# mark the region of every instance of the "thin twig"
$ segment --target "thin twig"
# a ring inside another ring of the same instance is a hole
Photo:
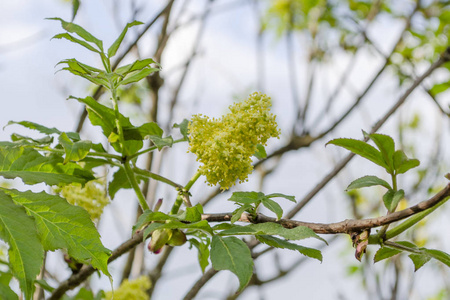
[[[189,290],[189,291],[182,300],[189,300],[193,299],[204,285],[207,282],[215,275],[219,272],[212,268],[211,268],[201,276],[194,284]]]
[[[426,78],[436,69],[442,66],[446,62],[450,61],[450,47],[443,52],[438,60],[434,63],[418,78],[412,84],[386,114],[377,122],[375,124],[369,134],[375,133],[390,117],[405,101],[409,96],[422,82]],[[299,211],[324,187],[340,172],[355,155],[356,154],[350,153],[328,174],[323,178],[321,182],[314,187],[313,190],[308,193],[286,216],[286,218],[290,219]]]
[[[182,74],[177,86],[173,92],[172,97],[170,101],[168,121],[166,128],[170,128],[172,121],[174,113],[174,109],[176,104],[178,100],[178,97],[184,83],[193,60],[197,53],[202,38],[205,31],[206,20],[210,13],[212,4],[214,0],[209,0],[203,13],[201,18],[200,25],[194,44],[189,60],[186,63]]]

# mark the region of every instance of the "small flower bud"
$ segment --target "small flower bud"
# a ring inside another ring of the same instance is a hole
[[[185,233],[178,229],[174,229],[172,233],[172,236],[168,242],[168,245],[173,246],[179,246],[183,245],[187,241]]]
[[[155,212],[159,211],[160,208],[163,202],[163,198],[159,198],[154,207],[153,211]]]
[[[153,231],[150,243],[148,245],[148,250],[156,254],[159,253],[164,246],[170,239],[172,236],[172,231],[173,230],[164,228],[165,229],[158,229],[154,231]]]

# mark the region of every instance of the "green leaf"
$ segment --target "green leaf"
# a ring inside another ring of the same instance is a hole
[[[75,33],[83,39],[88,42],[93,43],[98,47],[101,52],[103,52],[103,45],[102,41],[98,39],[91,34],[79,25],[69,22],[67,22],[60,18],[48,18],[46,19],[60,21],[63,28],[64,29],[69,32],[74,33]],[[97,52],[99,51],[94,51]]]
[[[420,249],[433,258],[440,261],[450,267],[450,256],[449,254],[439,250],[422,248]]]
[[[272,194],[266,195],[267,198],[271,198],[278,197],[284,198],[295,203],[296,203],[295,196],[291,196],[279,193],[274,193]]]
[[[378,262],[385,259],[389,258],[402,252],[403,251],[393,248],[388,247],[390,246],[384,246],[379,249],[376,253],[374,257],[374,263]],[[406,241],[398,241],[397,244],[414,249],[418,249],[417,246],[410,242]]]
[[[109,89],[110,89],[110,84],[105,72],[101,70],[82,63],[74,59],[67,59],[59,62],[58,64],[67,64],[67,67],[62,68],[62,69],[70,72],[75,75],[86,79],[97,85],[102,85]]]
[[[138,219],[136,223],[133,227],[133,232],[134,232],[143,228],[147,225],[151,223],[153,221],[169,221],[167,220],[175,221],[179,221],[176,217],[168,215],[162,212],[154,212],[150,210],[147,210],[143,212],[143,213]]]
[[[367,143],[363,141],[352,139],[344,138],[340,138],[329,141],[326,145],[331,144],[342,147],[362,157],[367,159],[384,168],[387,169],[387,166],[380,152],[372,146]]]
[[[216,235],[212,237],[211,251],[210,255],[213,268],[218,271],[221,270],[228,270],[235,274],[238,278],[240,283],[239,290],[242,290],[249,282],[253,274],[253,260],[249,249],[243,241],[235,237],[228,237],[224,238]]]
[[[415,267],[415,272],[421,268],[424,265],[431,259],[431,257],[425,254],[417,254],[413,253],[415,254],[411,254],[408,256],[412,261]]]
[[[374,142],[377,146],[381,153],[385,163],[388,167],[387,169],[388,173],[392,174],[394,169],[393,158],[395,150],[395,145],[394,141],[390,136],[381,134],[378,134],[374,133],[376,134],[371,134],[370,137]]]
[[[402,174],[413,168],[414,168],[420,165],[420,161],[416,159],[408,159],[407,161],[403,162],[399,168],[398,168],[397,172],[398,174]]]
[[[143,24],[143,23],[138,21],[134,21],[130,23],[129,23],[125,26],[123,30],[119,36],[115,41],[110,47],[108,50],[108,57],[110,58],[115,55],[126,34],[129,28],[133,27],[134,26]]]
[[[118,136],[115,120],[115,114],[114,110],[99,103],[91,97],[81,98],[70,96],[69,99],[74,99],[86,105],[86,107],[90,121],[95,126],[101,126],[104,135],[109,138],[112,135]],[[126,140],[124,144],[125,149],[123,149],[122,154],[126,156],[131,155],[135,153],[142,148],[143,144],[142,140],[133,140],[137,131],[139,135],[139,131],[131,123],[129,119],[121,114],[119,114],[119,122],[121,123],[124,133],[127,132],[127,136],[124,136]],[[110,140],[111,144],[117,152],[121,152],[120,143]]]
[[[137,128],[142,138],[144,138],[148,136],[153,136],[162,137],[163,133],[163,131],[156,122],[149,122],[137,127]]]
[[[301,226],[296,227],[291,229],[284,228],[281,224],[269,222],[266,223],[252,224],[244,226],[235,225],[218,233],[218,235],[224,236],[227,235],[277,235],[282,237],[286,239],[295,240],[300,240],[308,238],[315,238],[327,243],[326,241],[319,236],[311,229],[307,227]]]
[[[5,273],[0,271],[0,299],[17,300],[19,299],[17,294],[10,288],[9,283],[12,277],[12,273]]]
[[[114,199],[116,193],[121,189],[131,189],[132,187],[126,174],[125,170],[121,166],[114,174],[111,182],[109,182],[108,187],[108,193],[111,199]],[[138,182],[139,183],[143,181],[145,182],[149,179],[145,177],[137,174],[135,174],[135,176]]]
[[[383,199],[383,201],[385,205],[389,212],[393,212],[397,206],[400,200],[404,198],[404,191],[402,190],[395,192],[393,190],[389,190],[384,194]]]
[[[106,81],[105,72],[97,68],[84,64],[73,58],[71,59],[66,59],[61,61],[56,65],[62,64],[66,64],[73,70],[80,73],[85,74],[93,75],[97,76],[101,75]]]
[[[19,282],[20,288],[25,295],[25,299],[31,299],[34,291],[34,280],[39,273],[43,262],[44,254],[44,250],[41,244],[37,233],[35,224],[32,218],[28,216],[23,208],[15,204],[10,196],[0,190],[0,238],[10,246],[8,251],[10,268],[14,276]]]
[[[188,129],[189,121],[186,119],[184,119],[181,123],[177,124],[176,122],[173,126],[173,128],[179,128],[180,130],[180,132],[185,139],[186,140],[188,140]]]
[[[378,262],[385,259],[389,258],[402,252],[402,251],[395,249],[387,247],[381,247],[375,254],[374,259],[374,263]]]
[[[14,142],[21,142],[25,141],[29,143],[29,145],[42,146],[49,146],[53,141],[53,137],[49,136],[45,136],[45,137],[39,139],[35,139],[17,134],[18,133],[13,133],[11,136],[11,140]],[[23,143],[24,147],[26,144],[27,143]]]
[[[124,128],[124,136],[125,140],[137,140],[141,141],[148,138],[156,145],[159,151],[166,146],[171,147],[173,143],[173,140],[171,136],[166,137],[162,139],[163,131],[155,122],[149,122],[137,127]]]
[[[56,185],[75,182],[83,184],[90,180],[96,179],[91,172],[84,169],[77,164],[70,162],[64,165],[62,157],[53,154],[48,156],[43,156],[37,151],[33,149],[21,147],[0,147],[0,175],[5,178],[12,179],[19,177],[27,184],[45,183],[49,185]]]
[[[401,189],[396,192],[395,193],[392,199],[391,206],[390,204],[390,209],[388,210],[392,211],[390,212],[395,211],[395,210],[400,200],[404,198],[404,190]]]
[[[41,287],[46,291],[52,292],[56,289],[54,288],[48,284],[45,280],[41,279],[37,279],[39,280],[35,280],[35,283],[39,285]]]
[[[147,59],[141,60],[137,60],[131,64],[126,65],[120,67],[115,70],[115,73],[119,74],[123,76],[135,71],[141,70],[147,67],[150,67],[151,64],[157,64],[153,59],[149,58]]]
[[[385,187],[389,190],[392,189],[388,183],[382,179],[379,178],[375,176],[372,176],[368,175],[370,176],[365,176],[357,179],[352,182],[346,189],[347,191],[360,188],[374,186],[379,185]]]
[[[92,146],[92,142],[90,141],[81,141],[75,142],[75,143],[70,140],[66,133],[62,133],[59,137],[59,142],[63,147],[65,151],[64,165],[70,161],[78,161],[86,157],[86,156],[89,152]]]
[[[62,132],[57,129],[53,127],[54,128],[50,128],[33,122],[25,121],[16,122],[14,121],[9,121],[7,125],[4,127],[15,124],[23,126],[29,129],[31,129],[39,131],[39,132],[48,135],[55,134],[59,134]]]
[[[268,235],[258,235],[260,236],[256,236],[256,237],[259,241],[272,247],[274,247],[284,249],[294,250],[308,257],[316,259],[320,261],[321,263],[323,258],[321,253],[320,250],[310,248],[291,243],[285,240],[281,239]]]
[[[181,229],[200,230],[211,235],[213,235],[213,231],[209,224],[206,220],[203,220],[198,222],[192,223],[183,223],[179,221],[172,221],[165,223],[153,223],[148,226],[144,231],[144,239],[148,237],[154,230],[167,228],[168,229]]]
[[[149,68],[145,68],[139,71],[134,73],[128,77],[127,77],[123,80],[119,82],[119,85],[126,85],[132,83],[137,82],[155,72],[160,71],[160,69],[158,68],[153,68],[147,67]]]
[[[57,249],[67,249],[70,256],[84,263],[90,263],[93,267],[102,271],[105,275],[110,276],[107,267],[107,262],[110,255],[110,250],[106,249],[101,243],[99,234],[87,211],[82,208],[69,204],[65,199],[55,195],[50,195],[44,192],[34,193],[30,191],[22,192],[13,189],[9,190],[3,189],[3,192],[11,196],[15,203],[22,205],[26,210],[34,219],[45,250],[53,251]]]
[[[277,218],[277,220],[281,219],[283,214],[283,211],[280,205],[274,201],[268,198],[263,198],[262,200],[262,204],[268,209],[276,214]]]
[[[243,213],[252,209],[254,208],[249,204],[244,204],[234,211],[233,211],[231,220],[230,220],[232,224],[239,220],[242,214]]]
[[[397,150],[394,154],[394,168],[397,174],[402,174],[413,168],[414,168],[420,165],[420,161],[416,159],[408,159],[408,158],[405,153],[401,150]]]
[[[61,34],[54,35],[52,39],[65,39],[78,44],[93,52],[99,53],[99,50],[96,49],[88,43],[75,37],[74,36],[67,33],[61,33]]]
[[[266,154],[265,147],[263,145],[259,144],[257,144],[255,153],[253,154],[256,158],[261,159],[259,160],[266,158],[267,156],[267,152]]]
[[[80,4],[79,0],[72,0],[72,23],[75,18],[77,14]]]
[[[209,258],[210,254],[209,247],[209,242],[205,243],[196,239],[189,239],[190,244],[194,246],[198,249],[198,259],[200,267],[201,267],[202,273],[204,273],[206,268],[209,264]]]
[[[389,189],[383,196],[383,201],[386,208],[390,211],[392,202],[393,202],[393,198],[395,193],[394,190]]]
[[[177,215],[177,218],[182,221],[191,222],[196,222],[201,221],[203,212],[203,208],[199,202],[198,204],[192,207],[187,207],[185,211]]]
[[[263,193],[251,192],[233,192],[232,196],[227,200],[230,201],[245,204],[251,204],[255,203],[259,204],[261,201],[261,196],[265,196],[264,195]]]
[[[445,92],[450,86],[450,82],[445,82],[436,84],[431,88],[429,92],[434,96],[435,96],[440,93]]]

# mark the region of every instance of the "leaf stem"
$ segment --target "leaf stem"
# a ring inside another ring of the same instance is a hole
[[[111,92],[113,105],[115,116],[115,121],[118,132],[120,145],[121,145],[121,151],[124,156],[125,154],[124,152],[125,148],[125,142],[122,125],[121,126],[120,120],[120,116],[118,104],[117,90],[115,85],[112,81],[110,77],[108,80],[110,84],[111,88]]]
[[[378,240],[380,244],[387,240],[386,232],[390,224],[386,224],[381,228],[377,235],[377,240]],[[398,187],[397,186],[397,180],[396,176],[398,176],[394,173],[391,173],[392,185],[392,186],[394,193],[397,192]],[[394,212],[396,208],[395,206],[392,210],[388,209],[388,215],[393,212]]]
[[[149,171],[135,167],[131,170],[135,173],[146,177],[151,178],[155,180],[160,181],[167,184],[172,186],[176,188],[182,189],[184,187],[183,186],[174,182],[169,179],[157,174],[153,173]]]
[[[120,161],[122,160],[122,157],[121,156],[109,153],[95,152],[87,152],[89,153],[85,156],[92,157],[102,157],[106,158],[113,159]],[[34,148],[38,150],[46,151],[54,153],[65,154],[65,150],[51,148],[47,146],[43,147],[36,146],[32,148]]]
[[[170,214],[175,215],[173,214],[177,214],[180,208],[182,203],[183,203],[183,198],[181,194],[182,193],[178,193],[178,194],[174,203],[171,209],[171,210]]]
[[[390,248],[397,249],[397,250],[406,251],[412,253],[422,253],[420,250],[409,247],[402,245],[399,244],[394,242],[387,241],[383,244],[386,246]]]
[[[392,181],[392,185],[394,192],[397,192],[397,179],[396,177],[397,175],[393,173],[394,174],[391,174]]]
[[[198,170],[185,186],[184,189],[187,192],[189,192],[190,189],[193,185],[198,179],[201,175],[201,174]]]
[[[123,164],[125,172],[130,183],[138,198],[141,207],[143,211],[150,210],[150,209],[140,188],[138,184],[132,169],[131,169],[129,160],[126,160]]]
[[[190,207],[191,206],[192,206],[189,199],[189,190],[198,179],[201,175],[201,174],[198,170],[192,177],[189,181],[184,187],[178,188],[178,194],[174,203],[171,209],[171,214],[177,214],[184,200],[186,206]]]

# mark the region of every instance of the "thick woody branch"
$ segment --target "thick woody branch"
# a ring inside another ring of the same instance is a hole
[[[240,221],[254,223],[261,223],[272,222],[281,224],[284,228],[292,228],[300,226],[305,226],[320,234],[329,234],[348,233],[386,225],[406,218],[433,207],[450,196],[450,183],[447,186],[429,200],[423,201],[416,205],[394,213],[376,218],[372,218],[359,220],[350,219],[335,223],[331,223],[327,224],[323,223],[315,223],[305,222],[287,219],[282,219],[278,220],[258,213],[256,217],[253,217],[246,213],[242,214]],[[230,221],[232,214],[230,213],[220,213],[216,214],[203,214],[202,219],[212,222],[223,222]]]

